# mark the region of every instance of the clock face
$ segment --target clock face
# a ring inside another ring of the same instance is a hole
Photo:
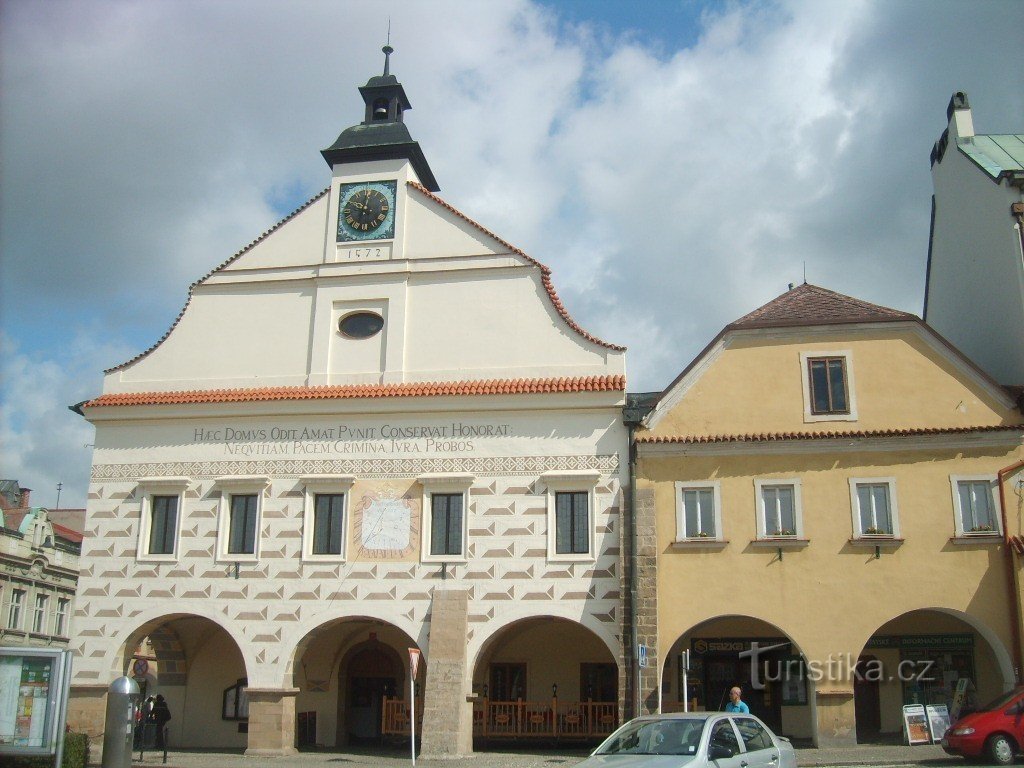
[[[388,493],[365,497],[358,514],[359,526],[357,537],[361,556],[382,559],[403,557],[412,551],[414,544],[414,528],[412,504],[409,499],[397,497]]]
[[[394,237],[396,182],[369,182],[350,184],[340,185],[337,242],[389,239]]]

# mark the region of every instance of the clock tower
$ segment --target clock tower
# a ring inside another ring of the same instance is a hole
[[[398,159],[404,159],[410,162],[421,184],[433,193],[439,191],[439,187],[418,143],[414,141],[404,122],[404,113],[411,108],[411,104],[396,76],[390,73],[391,46],[387,45],[382,49],[386,57],[383,75],[371,77],[359,90],[365,104],[364,121],[344,130],[333,144],[321,153],[328,164],[334,171],[341,164]]]

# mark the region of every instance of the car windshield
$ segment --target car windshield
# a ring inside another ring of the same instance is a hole
[[[629,723],[598,749],[594,754],[692,755],[696,753],[706,720],[698,718],[681,719],[646,720]]]
[[[1009,705],[1013,700],[1024,692],[1020,689],[1016,689],[1002,695],[984,706],[980,707],[978,711],[986,712],[999,710]]]

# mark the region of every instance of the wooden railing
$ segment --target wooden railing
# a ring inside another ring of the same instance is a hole
[[[556,699],[546,702],[528,702],[521,699],[513,701],[495,701],[484,699],[474,702],[473,715],[473,736],[498,739],[533,739],[537,738],[558,739],[594,739],[610,735],[618,725],[617,702],[562,702]]]
[[[408,701],[401,699],[393,699],[385,696],[382,700],[381,717],[381,733],[386,736],[390,735],[409,736],[410,732],[410,722]],[[419,698],[416,702],[416,732],[418,736],[422,733],[423,703]]]

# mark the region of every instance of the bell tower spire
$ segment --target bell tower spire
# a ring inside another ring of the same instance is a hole
[[[333,145],[320,153],[332,168],[342,163],[401,158],[409,160],[423,185],[432,191],[439,191],[439,187],[417,141],[413,141],[408,129],[404,123],[404,113],[412,107],[397,76],[390,73],[390,58],[394,50],[389,44],[382,48],[385,58],[383,75],[372,77],[358,89],[365,103],[364,122],[344,130]]]

